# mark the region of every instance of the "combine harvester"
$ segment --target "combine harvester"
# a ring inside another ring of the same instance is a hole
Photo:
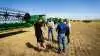
[[[35,15],[31,16],[28,12],[21,11],[9,8],[0,8],[0,33],[4,32],[8,32],[13,30],[14,29],[20,30],[18,29],[22,30],[24,28],[30,27],[35,23],[36,23],[37,20],[41,17],[43,20],[45,15]]]

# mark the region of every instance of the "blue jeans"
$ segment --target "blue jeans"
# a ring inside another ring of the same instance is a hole
[[[48,40],[50,41],[54,40],[53,35],[53,29],[52,28],[48,28]]]
[[[67,37],[66,38],[65,33],[61,33],[59,34],[58,35],[58,48],[61,50],[65,50],[66,49]]]

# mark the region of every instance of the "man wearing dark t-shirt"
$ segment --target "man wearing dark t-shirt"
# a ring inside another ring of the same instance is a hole
[[[43,23],[41,19],[37,22],[36,23],[35,25],[34,23],[35,31],[35,35],[37,39],[37,44],[39,49],[44,48],[45,48],[44,41],[44,39],[41,27],[43,26]]]

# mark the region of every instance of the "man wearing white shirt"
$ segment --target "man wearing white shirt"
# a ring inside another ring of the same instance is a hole
[[[48,23],[48,40],[50,41],[54,40],[53,33],[54,26],[54,22],[50,20]]]

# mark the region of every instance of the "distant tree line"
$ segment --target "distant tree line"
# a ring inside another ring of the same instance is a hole
[[[62,21],[60,20],[67,21],[68,21],[68,19],[60,18],[55,18],[49,17],[51,18],[47,18],[47,23],[49,21],[53,21],[55,25],[56,24],[60,22]]]

